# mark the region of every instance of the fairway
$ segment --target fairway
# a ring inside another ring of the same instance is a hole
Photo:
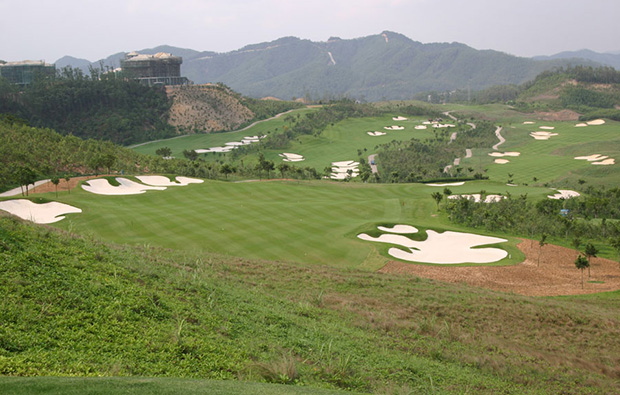
[[[196,251],[208,251],[232,256],[300,262],[345,267],[357,267],[376,270],[390,259],[384,252],[389,246],[374,246],[355,237],[358,233],[374,229],[377,224],[401,223],[440,230],[462,230],[437,215],[435,203],[430,197],[431,192],[444,189],[417,184],[397,184],[389,185],[330,182],[326,181],[306,182],[273,181],[232,183],[214,181],[127,196],[107,196],[97,195],[78,189],[70,195],[61,196],[62,200],[82,209],[81,215],[70,215],[55,226],[91,235],[115,242]],[[456,192],[485,189],[505,193],[506,187],[487,183],[472,183],[452,188]],[[513,243],[505,248],[512,250],[513,259],[519,255]]]

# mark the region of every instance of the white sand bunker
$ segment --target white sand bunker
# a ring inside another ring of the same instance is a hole
[[[536,123],[532,121],[524,121],[523,124],[527,125],[534,124]]]
[[[554,133],[542,131],[538,131],[536,132],[532,132],[531,131],[530,136],[537,140],[549,140],[551,137],[559,135],[557,134],[559,133]]]
[[[432,183],[426,184],[424,185],[436,187],[451,186],[461,186],[465,184],[465,182],[456,182],[452,183]]]
[[[613,158],[608,158],[610,159],[606,159],[600,162],[593,162],[592,165],[611,165],[615,164],[615,159]]]
[[[408,120],[408,118],[400,116],[395,117],[391,118],[395,121],[403,121]]]
[[[538,128],[548,130],[554,130],[555,128],[556,127],[548,126],[541,126]]]
[[[405,129],[404,127],[396,125],[392,125],[394,126],[384,127],[384,129],[389,130],[401,130]]]
[[[594,120],[586,122],[588,124],[586,125],[594,126],[606,124],[604,123],[606,122],[602,119],[596,119],[598,120]]]
[[[37,204],[25,199],[19,199],[17,200],[11,200],[0,202],[0,210],[4,210],[25,220],[31,221],[38,224],[48,224],[60,221],[65,218],[62,214],[75,213],[82,213],[81,209],[65,204],[57,202],[52,202],[40,204]]]
[[[585,127],[589,126],[585,123],[578,123],[580,124],[576,124],[575,127]]]
[[[229,142],[225,143],[223,147],[211,147],[207,149],[196,149],[195,152],[199,154],[208,153],[223,153],[230,152],[235,149],[241,146],[247,145],[259,142],[261,138],[262,139],[266,137],[266,135],[260,136],[245,136],[241,141],[233,142]]]
[[[176,177],[176,182],[172,181],[167,177],[154,175],[155,176],[136,176],[136,178],[146,185],[162,187],[173,186],[186,186],[190,184],[197,183],[203,183],[204,180],[192,178],[184,177]]]
[[[388,133],[377,131],[373,131],[375,132],[367,132],[368,135],[373,136],[382,136],[387,134]]]
[[[555,194],[546,196],[550,199],[567,199],[580,196],[578,192],[570,190],[556,190],[559,192]]]
[[[467,199],[472,200],[476,203],[482,202],[482,198],[481,194],[463,194],[461,195],[450,195],[447,199]],[[506,199],[506,196],[499,195],[495,195],[485,195],[484,203],[494,203],[498,202],[503,199]]]
[[[582,156],[574,157],[574,159],[579,160],[586,160],[590,162],[598,161],[603,160],[608,158],[608,156],[604,156],[599,154],[595,154],[587,156]]]
[[[291,153],[282,153],[277,155],[283,158],[283,161],[288,162],[300,162],[305,160],[305,159],[302,155]]]
[[[488,154],[488,155],[494,157],[502,157],[507,156],[512,157],[516,157],[520,156],[520,152],[506,152],[502,153],[498,152],[493,152]]]
[[[167,187],[151,186],[144,185],[121,177],[117,177],[116,180],[120,185],[118,186],[114,186],[109,183],[107,179],[95,179],[89,180],[81,187],[85,190],[92,193],[103,195],[131,195],[144,193],[148,190],[165,190]]]
[[[408,225],[395,225],[394,227],[390,228],[382,226],[378,226],[377,228],[382,231],[391,233],[404,234],[408,234],[417,233],[418,229],[412,226]]]
[[[494,163],[499,164],[506,164],[510,162],[509,160],[505,159],[496,159],[495,158]]]
[[[332,162],[332,172],[329,178],[336,180],[343,180],[350,176],[351,178],[359,176],[359,162],[351,161],[341,161],[339,162]]]
[[[398,248],[390,248],[387,253],[396,258],[413,262],[444,264],[477,263],[487,263],[499,261],[509,255],[506,251],[496,248],[472,248],[482,245],[501,243],[508,241],[504,239],[473,234],[447,231],[442,234],[429,229],[427,233],[428,237],[425,241],[416,241],[402,235],[390,234],[383,234],[376,238],[364,233],[358,235],[357,237],[363,240],[393,244],[408,248],[409,252]]]
[[[420,130],[426,130],[427,128],[427,126],[425,125],[419,125],[415,126],[415,129]]]

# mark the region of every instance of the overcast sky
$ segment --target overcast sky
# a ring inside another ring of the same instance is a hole
[[[251,44],[273,40],[285,36],[294,36],[315,41],[326,41],[331,35],[347,39],[377,34],[385,30],[397,32],[422,43],[439,42],[460,42],[477,49],[493,49],[521,56],[549,55],[568,50],[590,49],[599,52],[620,51],[620,1],[614,0],[302,0],[0,0],[0,59],[8,61],[39,59],[53,62],[65,55],[96,61],[115,53],[150,48],[164,44],[203,51],[227,52]]]

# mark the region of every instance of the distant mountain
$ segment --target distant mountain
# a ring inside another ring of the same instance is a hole
[[[81,69],[84,73],[88,73],[89,67],[91,64],[90,60],[76,58],[71,56],[65,56],[54,62],[57,69],[61,69],[69,66],[73,68],[77,68]]]
[[[492,50],[477,50],[460,43],[437,43],[425,44],[412,40],[401,34],[387,31],[380,34],[354,39],[345,40],[334,37],[325,42],[315,42],[294,37],[284,37],[271,42],[249,45],[237,50],[225,53],[203,52],[166,46],[137,51],[143,53],[167,52],[183,57],[182,74],[195,83],[221,82],[246,96],[255,97],[275,96],[284,99],[290,99],[294,97],[327,98],[343,95],[373,101],[384,99],[408,99],[421,92],[465,89],[480,90],[494,85],[519,84],[532,79],[543,71],[571,64],[599,65],[591,60],[558,59],[540,60],[519,57]],[[105,66],[118,67],[119,61],[126,53],[119,53],[102,60]]]
[[[599,53],[586,49],[576,51],[568,51],[549,56],[537,56],[532,59],[539,60],[564,59],[587,59],[604,65],[613,67],[620,70],[620,51],[607,53]]]

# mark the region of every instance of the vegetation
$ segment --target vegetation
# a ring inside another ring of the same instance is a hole
[[[618,333],[617,293],[604,298],[569,298],[541,299],[505,294],[411,278],[295,264],[288,262],[268,262],[168,250],[147,245],[134,247],[107,245],[95,240],[0,217],[0,258],[1,322],[0,373],[12,376],[141,376],[263,381],[292,384],[291,393],[299,386],[396,393],[404,391],[462,393],[464,387],[477,393],[610,393],[618,391],[616,356]],[[253,392],[261,386],[249,383],[232,390]],[[196,384],[175,379],[176,389]],[[123,379],[106,379],[113,388],[123,384]],[[4,379],[0,384],[11,389],[11,381]]]

